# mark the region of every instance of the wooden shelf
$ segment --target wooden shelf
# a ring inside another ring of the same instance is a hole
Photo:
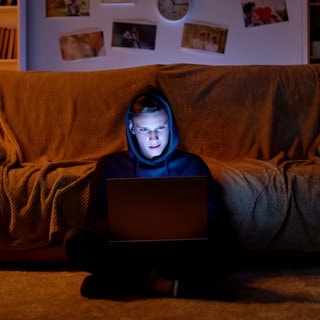
[[[0,6],[0,27],[7,28],[11,30],[14,29],[16,30],[16,41],[17,53],[16,58],[12,59],[12,56],[3,58],[0,58],[0,66],[0,70],[26,70],[26,1],[20,0],[17,5]],[[1,57],[1,49],[0,51],[0,57]]]
[[[315,63],[320,63],[320,1],[314,2],[316,1],[309,0],[308,3],[308,62],[312,64]]]

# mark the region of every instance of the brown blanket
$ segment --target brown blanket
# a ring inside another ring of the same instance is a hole
[[[93,168],[93,163],[76,161],[60,161],[52,162],[43,157],[36,163],[22,161],[21,151],[11,131],[1,117],[2,125],[1,145],[6,149],[6,154],[0,169],[0,244],[0,249],[27,249],[46,245],[55,240],[62,240],[65,231],[68,226],[76,224],[82,225],[87,201],[87,192],[89,175]]]

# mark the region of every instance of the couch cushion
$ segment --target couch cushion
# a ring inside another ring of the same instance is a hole
[[[287,209],[286,192],[286,187],[285,182],[277,167],[267,162],[248,158],[230,162],[223,162],[205,158],[210,168],[215,179],[222,188],[222,195],[224,204],[230,217],[230,222],[236,234],[236,237],[242,247],[254,250],[260,248],[266,248],[270,243],[279,230],[285,217],[284,213]]]
[[[24,161],[35,161],[45,154],[51,161],[71,159],[96,159],[105,153],[126,149],[126,142],[123,125],[126,108],[132,96],[147,84],[157,85],[164,91],[174,109],[181,137],[181,148],[221,160],[230,160],[247,157],[268,160],[283,151],[289,159],[305,159],[311,144],[320,131],[319,65],[300,66],[209,66],[186,64],[173,64],[171,65],[156,65],[114,70],[87,72],[8,72],[2,71],[0,78],[0,104],[2,115],[14,134]]]
[[[295,161],[285,162],[282,166],[277,166],[270,162],[247,158],[229,162],[223,162],[205,157],[215,179],[222,189],[223,201],[227,210],[233,230],[242,249],[255,251],[260,250],[308,251],[317,250],[320,245],[320,222],[318,214],[320,210],[320,198],[319,194],[320,176],[320,167],[308,161]]]
[[[301,251],[315,251],[319,250],[320,244],[320,214],[320,168],[319,163],[315,163],[313,159],[308,160],[284,163],[281,167],[287,183],[287,194],[288,208],[285,214],[285,218],[281,226],[281,231],[278,236],[274,240],[273,246],[276,248],[280,246],[285,249],[293,251],[298,249]]]

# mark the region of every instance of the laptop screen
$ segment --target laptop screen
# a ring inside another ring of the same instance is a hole
[[[206,177],[200,176],[194,176],[190,177],[171,177],[149,178],[129,178],[107,179],[107,188],[109,224],[112,237],[116,240],[144,241],[167,240],[177,240],[202,238],[206,237],[207,227],[207,192]]]

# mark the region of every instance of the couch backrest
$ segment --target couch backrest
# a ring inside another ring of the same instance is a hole
[[[157,65],[115,70],[83,72],[17,71],[0,71],[0,106],[3,120],[11,129],[18,142],[25,161],[35,161],[45,155],[50,161],[69,160],[94,160],[106,153],[126,149],[124,125],[124,117],[127,106],[132,96],[145,85],[150,84],[159,86],[167,96],[174,109],[180,134],[181,148],[203,155],[223,160],[229,160],[244,157],[252,157],[262,159],[270,159],[282,152],[290,159],[301,159],[307,157],[308,151],[320,130],[320,66],[314,65],[288,66],[211,66],[181,64]]]

